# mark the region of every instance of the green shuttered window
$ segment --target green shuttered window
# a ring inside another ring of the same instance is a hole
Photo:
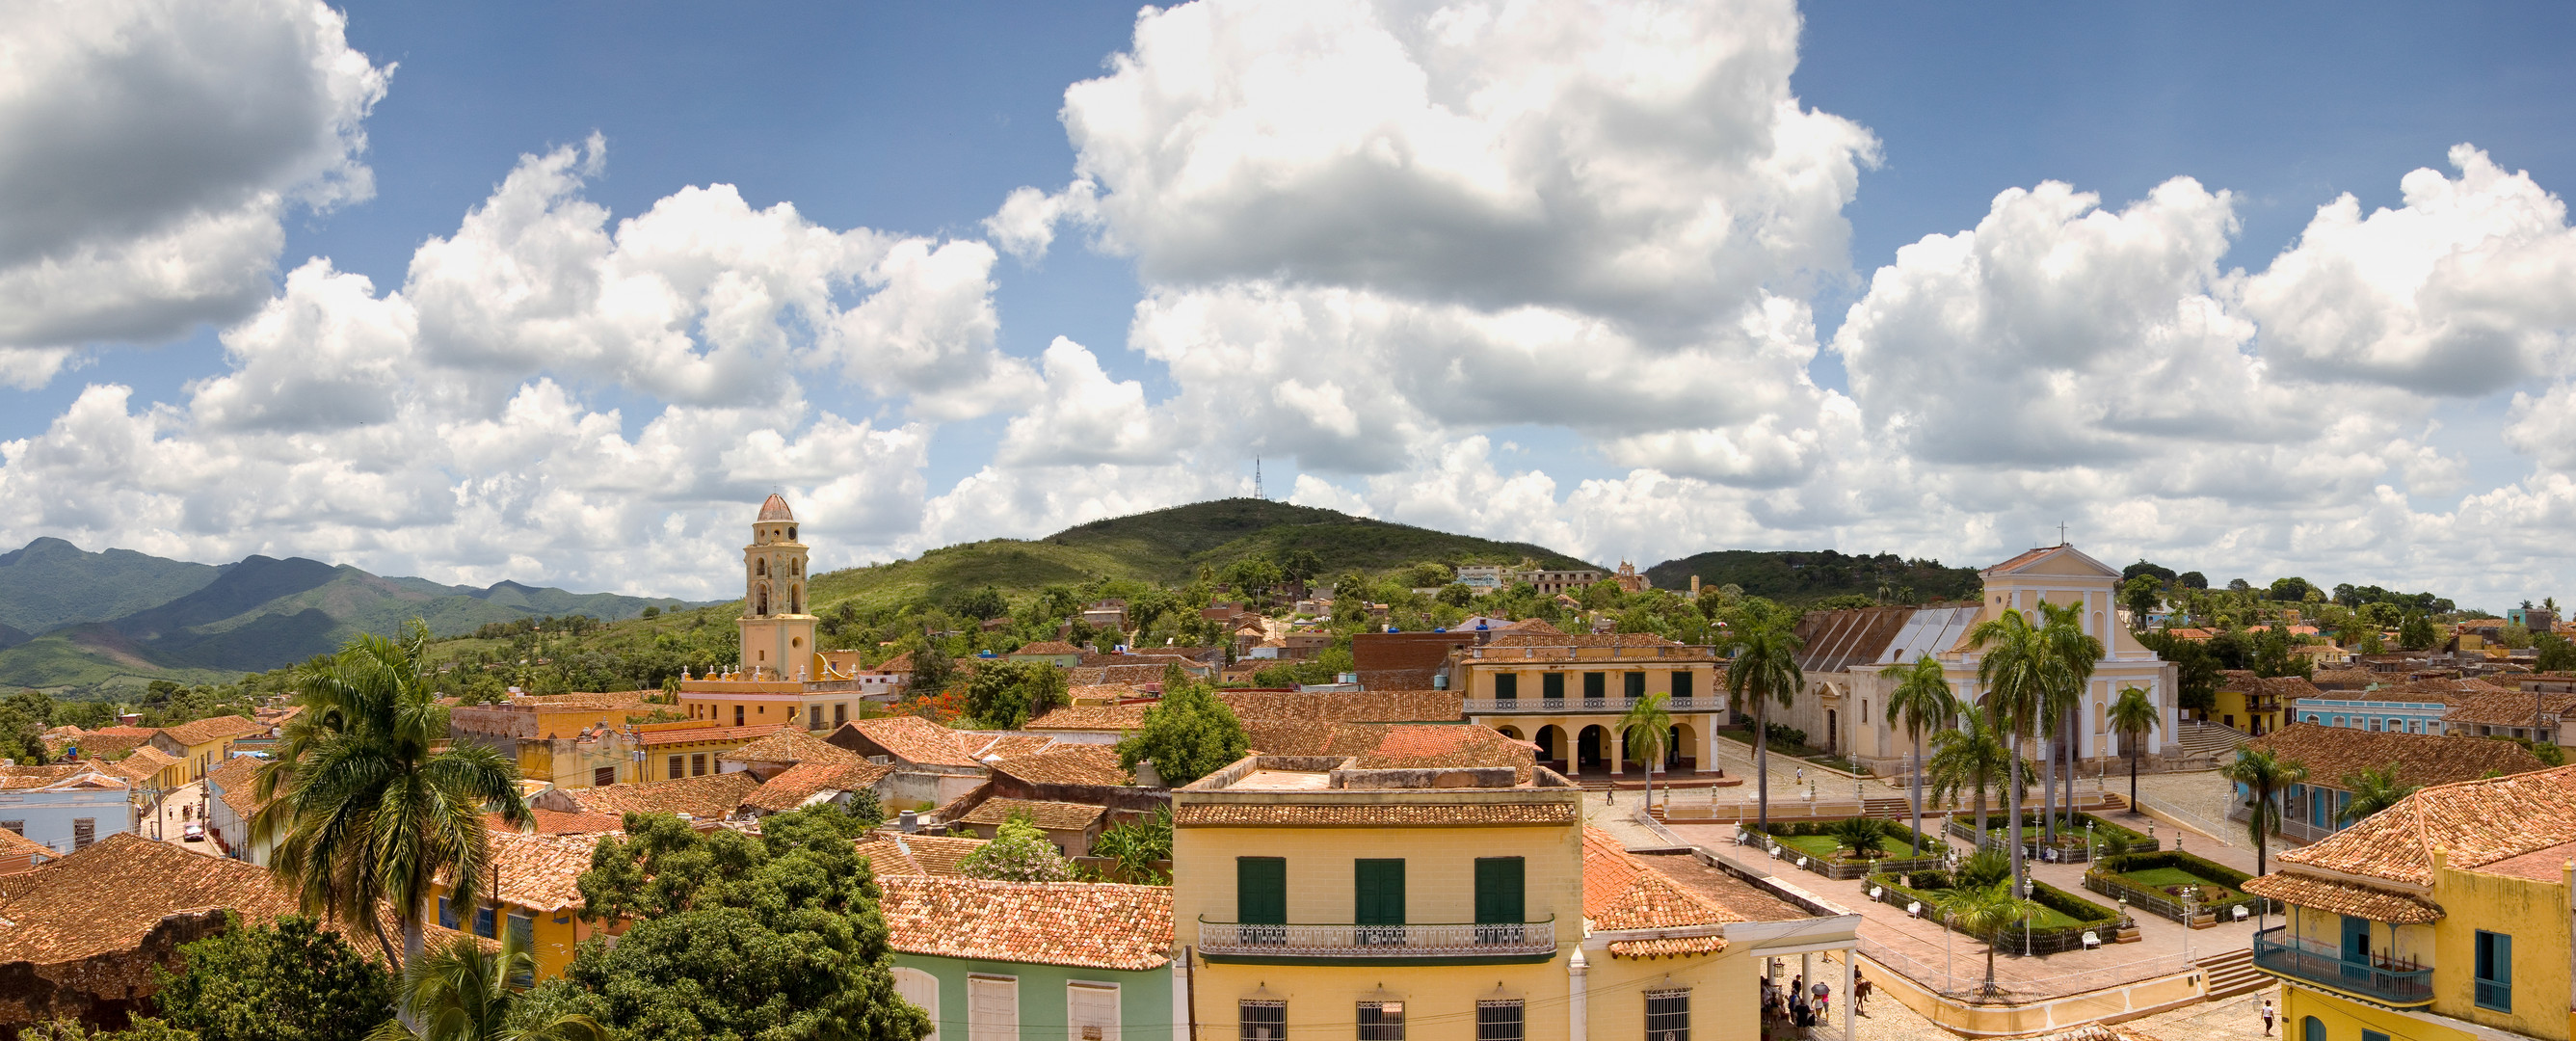
[[[1285,873],[1284,858],[1270,857],[1242,857],[1237,859],[1237,918],[1239,922],[1251,924],[1285,924],[1287,920],[1285,905]]]

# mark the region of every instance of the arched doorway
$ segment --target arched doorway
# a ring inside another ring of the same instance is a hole
[[[1538,747],[1537,758],[1540,762],[1564,763],[1566,737],[1563,728],[1553,725],[1543,725],[1537,730],[1536,741]]]
[[[1577,771],[1592,767],[1606,767],[1607,730],[1598,725],[1590,725],[1582,728],[1578,735],[1576,761],[1572,764]]]
[[[1700,768],[1697,760],[1698,736],[1694,728],[1684,723],[1676,723],[1670,728],[1665,753],[1666,769],[1670,771],[1695,771]]]

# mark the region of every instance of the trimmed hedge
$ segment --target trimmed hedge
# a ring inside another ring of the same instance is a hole
[[[1982,936],[1976,938],[2009,947],[2026,945],[2033,953],[2056,953],[2081,948],[2083,932],[2094,931],[2098,935],[2121,924],[2121,912],[2077,896],[2043,882],[2035,882],[2031,901],[2075,920],[2075,925],[2027,931],[2008,926],[2001,938]],[[1864,884],[1882,890],[1877,901],[1901,908],[1910,901],[1921,901],[1925,913],[1937,921],[1940,897],[1953,886],[1948,873],[1940,871],[1918,871],[1909,873],[1916,887],[1899,886],[1895,873],[1870,875]],[[2111,937],[2099,936],[2106,943]]]
[[[2243,887],[2253,876],[2183,851],[2160,851],[2101,858],[2085,875],[2086,888],[2116,899],[2125,895],[2133,906],[2144,908],[2162,917],[2178,921],[2184,916],[2181,898],[2122,876],[2130,872],[2157,869],[2178,869],[2221,886],[2234,894],[2229,899],[2198,903],[2198,911],[2225,919],[2236,906],[2247,906],[2259,911],[2278,909],[2278,902],[2243,891]]]

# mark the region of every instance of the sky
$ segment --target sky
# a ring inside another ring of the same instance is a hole
[[[2212,576],[2425,588],[2489,609],[2576,592],[2576,242],[2561,194],[2576,175],[2575,9],[2551,4],[1967,5],[1234,2],[1176,4],[326,4],[309,0],[0,0],[0,455],[0,545],[47,536],[209,562],[289,554],[479,586],[499,579],[649,595],[723,596],[755,503],[784,491],[827,569],[1231,494],[1276,498],[1645,565],[1710,549],[1837,549],[1985,565],[2058,535],[2115,566],[2140,557]]]

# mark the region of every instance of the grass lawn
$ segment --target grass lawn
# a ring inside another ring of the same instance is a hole
[[[1829,835],[1775,837],[1780,844],[1815,858],[1829,858],[1843,848],[1838,839]],[[1901,838],[1883,837],[1878,840],[1878,847],[1888,856],[1901,857],[1932,856],[1938,853],[1937,849],[1919,854]]]
[[[1825,751],[1804,745],[1773,741],[1766,746],[1771,754],[1800,759],[1827,756]],[[1748,729],[1720,728],[1715,732],[1721,736],[1749,747],[1753,745],[1753,737]],[[1787,771],[1775,768],[1775,775]]]
[[[2237,893],[2223,883],[2201,877],[2181,867],[2156,867],[2124,873],[2120,877],[2142,887],[2161,892],[2168,886],[2199,885],[2208,899],[2204,903],[2233,898]]]

